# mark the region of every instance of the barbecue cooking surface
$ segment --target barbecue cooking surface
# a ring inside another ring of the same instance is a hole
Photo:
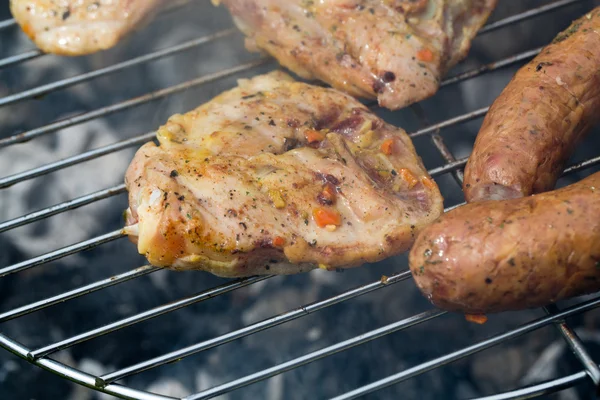
[[[9,20],[0,24],[0,116],[4,125],[0,138],[0,202],[3,216],[0,222],[1,346],[39,366],[84,385],[123,397],[140,399],[209,398],[226,393],[229,398],[351,398],[373,392],[368,398],[438,398],[447,392],[454,398],[474,398],[508,391],[504,398],[546,393],[569,387],[589,390],[600,374],[594,363],[598,297],[590,296],[543,309],[492,316],[484,326],[467,323],[462,316],[436,311],[416,292],[405,255],[340,273],[321,271],[286,277],[262,276],[239,280],[218,279],[202,272],[165,272],[147,265],[120,231],[123,221],[120,212],[127,204],[122,178],[135,150],[157,135],[153,130],[174,113],[188,110],[235,85],[238,78],[249,78],[276,68],[276,63],[244,51],[241,37],[223,11],[206,6],[196,17],[205,31],[197,37],[183,34],[168,39],[156,34],[167,30],[178,16],[191,13],[191,5],[158,19],[144,30],[102,55],[83,60],[40,55]],[[460,172],[486,109],[517,69],[561,29],[595,5],[597,1],[549,1],[525,14],[501,1],[496,16],[475,40],[472,56],[450,74],[435,97],[409,109],[393,113],[373,108],[382,118],[406,130],[442,192],[447,210],[463,202]],[[6,362],[1,371],[9,384],[0,386],[2,394],[41,398],[56,390],[55,399],[72,389],[74,398],[91,398],[92,391],[76,392],[65,380],[1,353]],[[580,148],[559,185],[574,182],[598,169],[598,145],[589,140]],[[509,32],[532,40],[507,44],[500,39]],[[76,96],[98,98],[93,107],[72,101]],[[63,70],[36,77],[34,71],[59,65]],[[179,67],[185,58],[187,75],[168,75]],[[564,354],[557,369],[551,369],[557,354]],[[493,47],[501,55],[491,59],[486,50]],[[568,359],[571,346],[576,356]]]

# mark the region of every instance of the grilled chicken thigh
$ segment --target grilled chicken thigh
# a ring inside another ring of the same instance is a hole
[[[138,249],[153,265],[181,269],[200,269],[227,277],[274,273],[287,274],[310,270],[318,266],[325,268],[350,267],[379,260],[407,250],[420,230],[441,215],[443,201],[437,186],[427,173],[406,132],[382,121],[356,100],[339,91],[297,82],[283,72],[276,71],[247,80],[240,80],[239,85],[190,112],[173,116],[156,133],[161,146],[148,142],[138,150],[126,174],[130,205],[125,232],[137,243]]]
[[[113,47],[120,39],[132,30],[161,5],[167,3],[162,0],[10,0],[11,12],[24,31],[36,44],[43,52],[72,56],[88,54]]]
[[[431,96],[437,91],[441,79],[449,69],[466,56],[472,39],[495,7],[497,0],[286,0],[213,0],[214,4],[222,3],[229,9],[237,26],[247,35],[247,49],[252,50],[263,50],[272,55],[283,65],[305,79],[319,79],[356,97],[377,98],[380,105],[392,109],[398,109]]]

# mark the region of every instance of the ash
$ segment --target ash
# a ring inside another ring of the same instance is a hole
[[[295,308],[405,270],[408,262],[404,255],[340,273],[317,271],[301,275],[273,278],[80,344],[51,356],[57,360],[94,375],[104,374],[223,334]],[[275,365],[432,308],[409,279],[299,319],[119,381],[123,385],[168,396],[182,397]],[[483,326],[468,323],[459,315],[445,315],[227,394],[221,399],[322,399],[332,397],[492,336],[544,315],[541,309],[495,315]],[[0,107],[0,138],[9,136],[246,62],[260,56],[244,51],[242,34],[235,34],[153,62],[143,64],[12,105]],[[367,396],[371,399],[461,399],[493,394],[580,371],[581,367],[554,327],[550,326]],[[206,273],[160,271],[2,324],[1,332],[33,349],[227,282]],[[235,80],[278,68],[276,62],[59,131],[22,143],[0,149],[0,167],[4,177],[154,130],[172,114],[189,110],[235,84]],[[174,11],[167,12],[111,50],[86,57],[68,58],[45,56],[0,71],[0,97],[100,68],[205,35],[233,25],[224,7],[215,8],[206,0],[194,0]],[[123,239],[0,279],[0,310],[5,311],[144,265],[133,244]],[[122,227],[122,212],[127,206],[126,194],[120,195],[0,234],[0,267],[8,266],[45,253]],[[0,190],[0,222],[121,183],[136,146]],[[491,104],[518,68],[514,66],[443,89],[434,97],[411,109],[392,113],[379,110],[383,118],[410,131]],[[583,0],[572,6],[476,38],[469,59],[451,73],[456,73],[549,43],[558,31],[600,2]],[[91,400],[111,397],[71,383],[0,350],[0,398]],[[600,359],[600,312],[592,311],[569,320],[596,361]],[[444,130],[441,134],[457,158],[468,156],[481,119]],[[15,27],[0,31],[0,58],[31,50],[34,46]],[[528,0],[500,2],[492,21],[549,2]],[[415,146],[429,169],[443,163],[427,136],[415,139]],[[448,206],[464,201],[458,186],[449,174],[438,180]],[[548,398],[570,400],[594,398],[589,382]],[[574,162],[596,155],[600,143],[593,133],[574,158]],[[579,180],[594,170],[588,170],[561,180],[561,185]],[[9,18],[8,1],[0,1],[0,21]],[[417,118],[413,110],[418,107],[426,118]]]

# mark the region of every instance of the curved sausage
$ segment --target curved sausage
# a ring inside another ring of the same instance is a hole
[[[593,125],[600,121],[600,6],[574,22],[536,57],[519,71],[492,105],[485,118],[466,166],[463,188],[467,202],[515,198],[552,190],[574,148],[588,132]]]
[[[409,256],[411,271],[419,288],[435,305],[443,309],[471,314],[489,313],[538,307],[560,300],[600,290],[600,171],[579,182],[557,190],[527,197],[498,201],[485,201],[467,204],[445,214],[419,234]]]

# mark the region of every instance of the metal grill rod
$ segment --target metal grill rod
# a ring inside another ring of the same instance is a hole
[[[0,314],[0,322],[5,322],[57,304],[109,287],[159,270],[160,268],[147,265],[92,283],[60,294],[52,297],[10,310]]]
[[[431,137],[433,143],[443,157],[447,163],[452,163],[457,161],[454,156],[444,142],[442,137],[439,133],[434,133]],[[464,178],[464,174],[462,170],[458,169],[454,171],[453,170],[452,175],[459,186],[461,188]]]
[[[550,394],[572,387],[587,377],[586,371],[581,371],[581,372],[564,377],[545,382],[532,386],[494,395],[477,398],[477,400],[501,400],[524,399],[528,399]]]
[[[51,359],[41,359],[37,361],[32,361],[35,365],[60,376],[92,389],[115,395],[127,399],[152,400],[181,400],[168,396],[164,396],[129,388],[121,385],[113,384],[103,388],[99,388],[95,387],[95,377],[91,375]],[[20,343],[15,341],[0,333],[0,345],[7,350],[19,357],[26,359],[28,349]]]
[[[600,156],[597,156],[590,159],[581,162],[572,166],[571,166],[565,170],[564,175],[566,175],[583,169],[590,168],[599,164],[600,164]]]
[[[215,73],[207,75],[173,86],[153,92],[112,105],[54,122],[47,125],[11,136],[0,140],[0,148],[14,144],[24,142],[45,134],[76,125],[97,118],[105,116],[137,106],[142,104],[204,84],[212,82],[268,63],[274,61],[268,58],[263,58]],[[442,82],[442,85],[448,85],[458,83],[479,75],[512,65],[530,57],[532,52],[540,51],[538,48],[530,51],[489,64],[479,68],[450,78]]]
[[[0,179],[0,189],[6,188],[18,183],[56,171],[71,166],[122,150],[131,147],[142,144],[156,137],[156,132],[153,131],[105,146],[101,147],[70,157],[29,170],[8,176]]]
[[[463,168],[466,164],[468,160],[468,157],[465,157],[436,168],[429,170],[429,174],[433,177],[439,176],[449,172]],[[600,155],[595,157],[591,158],[570,166],[565,169],[563,173],[563,177],[568,175],[600,164]]]
[[[72,255],[82,251],[88,250],[108,242],[124,237],[120,230],[117,230],[106,234],[55,250],[19,263],[0,269],[0,277],[2,277],[34,267]]]
[[[71,210],[96,202],[100,200],[112,197],[125,192],[126,188],[124,184],[121,184],[86,195],[49,207],[0,223],[0,233],[25,225]]]
[[[54,91],[65,88],[99,77],[127,68],[153,61],[185,51],[192,49],[199,46],[231,35],[235,32],[235,28],[230,28],[177,45],[163,49],[138,57],[106,67],[86,73],[29,89],[16,94],[7,96],[0,98],[0,107],[10,105],[20,101],[48,94]]]
[[[266,58],[260,58],[260,59],[214,73],[205,75],[170,87],[152,92],[121,102],[50,123],[44,126],[14,135],[0,140],[0,148],[17,143],[25,142],[39,136],[62,129],[80,124],[100,117],[104,117],[120,111],[126,110],[164,97],[218,80],[222,79],[241,72],[263,65],[273,60]]]
[[[558,330],[576,356],[586,369],[587,374],[598,388],[600,381],[600,369],[586,350],[577,334],[569,327],[565,321],[557,321],[555,324]],[[559,309],[556,305],[552,304],[545,307],[543,307],[545,312],[549,315],[558,313]]]
[[[411,277],[410,271],[406,271],[389,277],[384,281],[380,280],[346,291],[343,293],[327,299],[309,304],[262,321],[228,333],[224,335],[190,346],[169,353],[122,369],[105,375],[99,378],[99,382],[103,385],[122,379],[125,377],[163,365],[199,352],[204,351],[273,327],[308,315],[328,307],[391,285],[405,280]]]
[[[263,276],[255,276],[237,280],[206,290],[195,295],[186,297],[177,301],[160,306],[132,316],[89,331],[50,345],[35,350],[28,353],[28,358],[32,360],[43,357],[55,352],[120,329],[182,308],[220,295],[272,277],[272,275],[267,275]]]
[[[27,141],[39,136],[82,123],[96,118],[105,116],[143,104],[193,87],[211,82],[266,64],[272,60],[268,58],[261,59],[211,74],[170,87],[146,94],[129,100],[54,122],[47,125],[11,136],[0,140],[0,148],[10,145]],[[481,67],[449,78],[441,83],[442,87],[459,83],[465,80],[512,65],[532,57],[539,53],[540,49],[534,49]]]
[[[31,50],[26,52],[0,59],[0,70],[15,65],[37,58],[45,54],[38,50]]]
[[[479,109],[456,117],[448,119],[439,123],[434,124],[430,126],[416,131],[408,134],[412,138],[433,133],[440,130],[456,125],[468,122],[476,119],[485,116],[488,111],[490,107],[488,106]]]
[[[442,166],[431,169],[429,173],[432,177],[436,177],[452,171],[459,170],[463,168],[466,164],[468,157],[464,157],[453,162],[450,162]]]
[[[459,83],[500,69],[508,67],[513,65],[533,58],[539,54],[544,47],[541,47],[523,52],[480,67],[448,78],[444,80],[440,83],[440,87],[443,87]]]
[[[476,353],[491,347],[499,343],[507,341],[543,327],[559,320],[563,320],[568,317],[585,312],[600,306],[600,298],[596,298],[591,300],[578,304],[563,310],[555,314],[540,318],[509,331],[492,337],[475,344],[429,361],[401,372],[356,389],[334,398],[331,400],[345,400],[354,399],[359,397],[398,383],[410,378]]]
[[[320,359],[368,342],[398,331],[402,330],[427,321],[445,314],[444,311],[433,309],[404,319],[368,332],[363,334],[302,356],[275,366],[227,383],[187,397],[183,400],[196,400],[212,398],[250,384],[255,383]]]
[[[448,163],[455,162],[456,160],[454,156],[445,143],[441,135],[437,132],[432,134],[430,138],[432,142],[440,154],[444,159]],[[426,126],[431,125],[425,111],[421,105],[419,103],[413,104],[410,108],[416,116],[421,122],[421,125]],[[463,176],[463,172],[459,170],[452,171],[452,175],[455,180],[459,186],[462,186]]]
[[[16,25],[16,20],[13,18],[12,18],[0,22],[0,30],[2,30]]]
[[[479,34],[484,34],[504,27],[510,25],[530,19],[561,8],[581,2],[583,0],[561,0],[532,9],[525,12],[514,15],[492,23],[487,24],[479,30]]]

